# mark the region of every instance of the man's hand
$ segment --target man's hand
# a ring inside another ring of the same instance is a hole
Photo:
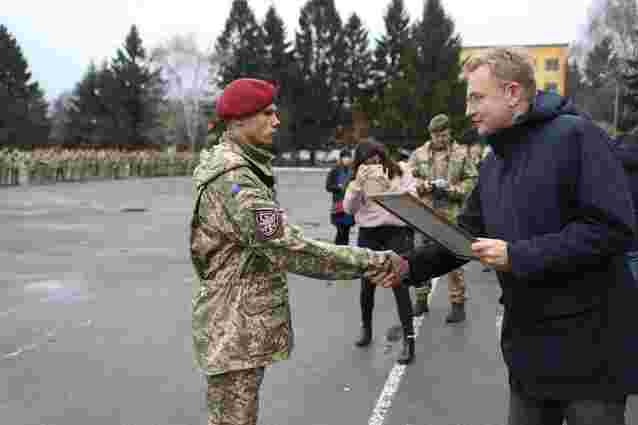
[[[511,271],[511,265],[509,261],[507,246],[507,242],[496,239],[478,238],[478,240],[471,245],[473,253],[483,265],[494,268],[496,271],[507,272]]]
[[[421,197],[423,197],[431,193],[433,189],[433,187],[429,181],[424,181],[420,183],[416,186],[417,194]]]
[[[395,287],[400,285],[402,274],[406,272],[407,260],[392,252],[384,252],[383,254],[386,258],[381,265],[373,265],[364,273],[364,277],[368,279],[372,285],[388,287]]]

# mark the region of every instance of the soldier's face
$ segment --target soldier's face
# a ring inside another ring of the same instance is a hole
[[[273,141],[273,137],[280,124],[277,113],[277,108],[273,103],[261,111],[245,119],[241,127],[243,134],[249,143],[259,145],[272,145]]]
[[[490,134],[504,128],[512,126],[513,122],[512,96],[511,87],[514,82],[505,82],[493,76],[488,65],[482,65],[472,72],[466,75],[468,84],[466,101],[467,107],[466,113],[471,118],[473,126],[475,127],[480,135]]]
[[[438,147],[443,147],[447,146],[450,141],[451,137],[451,133],[449,129],[444,129],[446,130],[439,131],[435,131],[431,132],[431,134],[432,142]]]

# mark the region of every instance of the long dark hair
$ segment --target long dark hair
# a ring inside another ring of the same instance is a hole
[[[391,159],[386,151],[385,146],[379,143],[371,141],[364,141],[357,144],[355,151],[354,160],[352,166],[353,172],[352,177],[356,178],[360,166],[364,164],[366,160],[376,155],[378,155],[381,159],[381,164],[385,173],[387,173],[390,180],[397,176],[403,176],[403,171],[397,162]]]

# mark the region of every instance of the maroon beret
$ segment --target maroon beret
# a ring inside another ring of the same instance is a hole
[[[225,87],[224,91],[217,101],[216,108],[216,113],[219,118],[225,121],[242,118],[251,115],[260,111],[273,103],[273,99],[277,90],[275,86],[266,81],[255,79],[242,78],[233,81]]]

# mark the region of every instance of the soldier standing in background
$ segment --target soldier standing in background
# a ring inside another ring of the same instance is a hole
[[[454,220],[466,196],[472,189],[478,176],[477,167],[469,156],[469,152],[466,146],[462,146],[452,139],[448,115],[440,114],[432,118],[428,127],[431,137],[424,145],[414,151],[408,162],[414,176],[421,181],[417,187],[419,195],[423,200],[434,208],[444,213],[450,220]],[[451,308],[446,318],[446,323],[455,323],[464,321],[466,317],[465,307],[466,295],[463,268],[448,273],[448,291]],[[417,305],[426,300],[431,290],[431,285],[427,284],[416,288]]]
[[[334,245],[305,238],[300,229],[290,224],[277,201],[273,188],[272,151],[273,135],[279,124],[276,107],[273,103],[275,88],[264,80],[240,79],[230,83],[217,101],[216,114],[228,124],[219,144],[209,152],[203,151],[194,174],[194,205],[190,239],[191,258],[196,275],[193,300],[193,339],[196,361],[208,380],[207,400],[209,413],[208,425],[253,425],[257,423],[258,393],[266,366],[290,356],[293,344],[286,272],[290,272],[320,279],[353,279],[363,276],[376,283],[399,275],[400,258],[390,251],[377,252],[367,249]]]

